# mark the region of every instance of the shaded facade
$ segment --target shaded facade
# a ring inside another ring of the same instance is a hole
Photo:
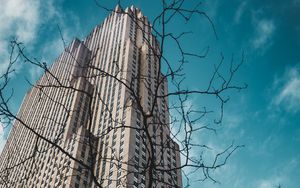
[[[132,7],[122,10],[118,5],[115,10],[82,41],[76,39],[69,45],[37,83],[26,95],[18,113],[18,119],[15,123],[0,157],[0,187],[127,187],[148,187],[151,180],[153,187],[182,187],[180,165],[179,145],[170,138],[168,106],[168,99],[162,96],[168,93],[167,81],[160,72],[159,61],[159,44],[152,34],[151,25],[148,20],[139,9]],[[145,118],[148,114],[152,114],[149,118]]]

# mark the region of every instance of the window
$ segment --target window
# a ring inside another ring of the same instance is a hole
[[[85,188],[87,188],[88,187],[87,182],[88,181],[84,181],[83,184]]]
[[[138,178],[138,173],[134,173],[134,177],[137,178]]]

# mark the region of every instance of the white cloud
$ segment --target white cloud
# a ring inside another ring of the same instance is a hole
[[[28,51],[34,49],[35,45],[40,39],[38,35],[41,24],[48,23],[52,19],[57,19],[61,21],[60,17],[60,13],[54,5],[54,1],[52,0],[47,1],[37,0],[25,0],[27,1],[19,0],[0,0],[0,21],[1,25],[0,30],[0,74],[4,72],[9,62],[10,46],[10,39],[15,38],[19,41],[24,43]],[[21,67],[21,64],[17,65]],[[17,69],[20,70],[20,67]]]
[[[233,139],[240,138],[245,134],[243,129],[239,126],[244,122],[243,116],[239,110],[240,114],[234,113],[228,113],[224,114],[223,126],[216,126],[217,134],[213,132],[207,130],[203,132],[198,132],[193,135],[192,139],[194,143],[200,144],[204,144],[212,149],[204,149],[199,147],[195,147],[189,152],[191,158],[197,159],[201,156],[205,165],[211,165],[213,162],[217,154],[224,151],[232,142]],[[243,187],[245,181],[242,177],[235,175],[240,173],[241,167],[237,167],[235,161],[230,158],[225,166],[222,167],[210,172],[211,177],[216,180],[221,182],[221,184],[216,184],[209,180],[200,183],[199,180],[203,179],[204,177],[203,173],[199,170],[195,172],[195,168],[189,167],[184,168],[184,172],[188,174],[190,179],[191,187],[199,187],[201,183],[201,187],[219,188],[225,185],[230,185],[230,187]],[[184,103],[185,105],[185,110],[192,106],[197,109],[196,106],[196,102],[192,100],[188,100]],[[195,128],[205,124],[199,122],[193,126]],[[181,160],[185,162],[185,157],[181,156]],[[220,158],[220,162],[224,159],[225,153],[224,156]],[[184,137],[184,135],[180,135],[180,136]],[[233,157],[236,153],[236,151],[233,155]],[[191,172],[195,173],[189,174]]]
[[[255,185],[252,187],[265,188],[273,188],[280,185],[283,187],[291,187],[291,180],[289,176],[289,174],[292,174],[299,164],[298,160],[295,158],[291,158],[290,160],[286,161],[282,161],[282,164],[277,167],[274,167],[274,168],[269,176],[266,177],[261,179],[254,183]]]
[[[34,0],[28,0],[24,1],[20,0],[10,0],[8,1],[4,0],[0,0],[0,5],[1,3],[0,10],[1,14],[0,15],[0,24],[1,22],[0,33],[0,75],[4,71],[8,64],[9,50],[9,41],[12,37],[16,38],[20,41],[27,43],[34,41],[39,23],[40,13],[40,8],[41,4],[40,1]]]
[[[254,21],[254,26],[256,29],[256,34],[252,41],[252,45],[255,49],[267,47],[272,44],[272,43],[271,39],[274,32],[275,28],[274,22],[272,20],[262,19],[263,20]]]
[[[11,0],[9,1],[1,0],[1,5],[0,12],[1,10],[0,21],[2,26],[0,30],[2,38],[11,36],[15,35],[17,37],[22,41],[27,42],[35,38],[36,30],[39,23],[40,6],[40,2],[36,0],[29,0],[25,1],[19,0]]]
[[[239,23],[242,16],[245,10],[247,3],[246,1],[243,1],[238,7],[235,14],[234,18],[234,22],[237,23]]]
[[[41,68],[36,66],[32,66],[29,70],[30,77],[30,81],[34,82],[35,81],[41,76],[43,72]]]
[[[263,180],[258,183],[258,188],[274,188],[275,186],[273,181],[275,180],[269,181],[271,180]]]
[[[300,72],[299,68],[294,67],[289,69],[286,74],[282,79],[284,83],[280,90],[279,94],[275,97],[273,102],[277,105],[282,105],[282,106],[289,111],[294,112],[298,112],[300,109],[300,105],[299,107],[300,101]]]
[[[48,41],[43,45],[44,47],[41,51],[42,59],[39,61],[44,62],[48,65],[50,65],[57,57],[63,50],[64,46],[63,42],[60,36],[58,35],[55,39]],[[31,82],[34,82],[42,75],[43,71],[40,67],[34,66],[30,66],[29,73]],[[63,39],[69,41],[71,37],[70,38],[71,34],[68,31],[66,28],[65,35],[68,36]]]

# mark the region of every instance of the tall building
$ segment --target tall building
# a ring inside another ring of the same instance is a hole
[[[159,58],[159,44],[152,34],[151,25],[148,20],[139,9],[132,7],[122,10],[118,5],[113,12],[82,41],[75,39],[45,72],[32,89],[28,91],[19,110],[17,117],[6,144],[0,156],[0,187],[88,187],[149,187],[151,181],[152,187],[182,187],[179,147],[170,136],[168,105],[168,97],[159,97],[168,93],[167,81],[160,71]]]

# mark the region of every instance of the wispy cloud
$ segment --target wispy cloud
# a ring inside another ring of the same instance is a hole
[[[274,188],[276,186],[275,182],[279,181],[277,180],[278,178],[277,179],[267,180],[263,180],[259,181],[258,186],[258,188]],[[281,184],[276,184],[279,185]]]
[[[47,6],[49,10],[48,14],[50,18],[46,21],[48,22],[44,21],[47,25],[47,29],[51,29],[53,35],[47,33],[47,38],[43,39],[41,45],[39,49],[40,55],[42,57],[40,61],[41,61],[49,65],[58,57],[59,53],[63,52],[64,45],[68,45],[74,38],[74,36],[80,37],[84,34],[83,27],[81,27],[79,17],[75,14],[73,12],[69,11],[62,10],[62,7],[55,3],[55,7],[53,1],[47,1],[48,5]],[[43,71],[39,68],[35,67],[32,67],[29,72],[31,80],[32,82],[38,79]]]
[[[298,169],[299,162],[297,159],[293,158],[287,161],[284,161],[278,166],[271,170],[272,173],[268,176],[259,180],[256,182],[255,183],[254,187],[263,188],[273,188],[280,185],[283,187],[289,187],[289,185],[291,181],[290,180],[289,174],[293,173],[293,172],[297,167]]]
[[[57,51],[62,49],[62,41],[60,47],[57,44],[58,39],[60,39],[59,33],[57,28],[57,24],[61,27],[62,33],[66,41],[70,41],[72,30],[65,23],[66,20],[73,20],[74,23],[77,23],[77,17],[70,13],[65,11],[61,11],[60,4],[58,3],[54,4],[54,0],[45,1],[39,0],[28,0],[24,1],[20,0],[8,0],[10,1],[0,0],[0,24],[1,22],[0,31],[0,74],[4,72],[9,62],[8,62],[10,50],[10,42],[11,38],[17,38],[17,40],[25,44],[27,51],[31,52],[34,48],[34,57],[41,56],[46,56],[42,59],[53,59],[52,55],[58,56]],[[35,67],[27,70],[32,80],[36,80],[39,75]],[[41,39],[40,33],[50,28],[53,32],[53,27],[58,31],[54,38],[49,32]],[[44,43],[43,47],[35,48],[40,42]],[[21,70],[21,65],[18,63],[18,70]],[[77,29],[79,24],[75,24],[76,28],[72,29]]]
[[[299,107],[300,101],[300,71],[299,67],[295,67],[288,69],[288,70],[285,74],[281,80],[282,84],[280,88],[279,93],[274,97],[273,102],[276,105],[284,107],[287,110],[291,112],[298,112],[300,109],[300,105]],[[276,85],[278,86],[280,82],[276,81]]]
[[[241,18],[244,13],[247,3],[247,1],[243,1],[238,7],[235,13],[234,20],[235,23],[239,23]]]
[[[40,6],[40,1],[30,0],[25,1],[19,0],[12,0],[10,1],[1,1],[1,5],[0,9],[1,13],[0,18],[1,22],[1,26],[0,30],[2,39],[11,35],[15,35],[21,40],[25,42],[32,40],[35,36],[38,24],[39,24]]]
[[[1,60],[0,67],[0,73],[4,70],[8,63],[9,51],[9,41],[11,37],[15,37],[19,40],[25,43],[32,42],[35,38],[37,31],[38,26],[40,22],[40,14],[41,1],[33,0],[21,1],[23,0],[9,0],[11,1],[0,0],[1,5],[0,8],[0,21],[1,25],[0,30],[0,56]]]
[[[272,44],[272,37],[274,33],[275,29],[275,26],[273,20],[263,19],[259,20],[255,20],[254,23],[255,31],[255,35],[253,39],[252,40],[252,44],[253,48],[257,49],[260,48],[265,48]]]
[[[213,127],[217,129],[217,135],[210,131],[198,132],[193,135],[193,141],[198,144],[204,144],[212,149],[194,148],[190,151],[190,157],[197,159],[201,155],[205,165],[211,165],[213,162],[217,154],[222,152],[231,144],[233,140],[242,138],[245,132],[241,126],[244,122],[243,116],[240,111],[236,112],[231,111],[224,114],[223,124],[224,125]],[[241,167],[237,167],[237,161],[230,158],[239,155],[239,150],[231,156],[226,165],[222,167],[210,172],[211,177],[220,182],[222,184],[215,183],[209,180],[202,182],[201,179],[204,178],[203,174],[198,170],[195,174],[190,172],[194,172],[195,168],[184,168],[185,173],[191,173],[189,177],[190,179],[191,188],[195,188],[200,186],[204,188],[213,188],[228,187],[230,184],[230,187],[243,187],[245,181],[243,177],[236,175],[241,173]],[[198,103],[192,100],[188,100],[186,103],[186,107],[189,107]],[[202,124],[198,124],[194,126],[198,126]],[[221,156],[220,161],[223,159]],[[225,153],[223,157],[227,155]],[[184,157],[180,158],[183,159]]]
[[[36,55],[39,49],[35,49],[37,43],[41,41],[48,43],[53,43],[46,41],[51,39],[51,34],[47,33],[47,38],[42,38],[39,36],[41,31],[50,24],[57,29],[57,24],[61,25],[63,32],[67,28],[63,22],[65,13],[63,11],[59,11],[58,3],[54,4],[54,0],[45,1],[39,0],[28,0],[24,1],[20,0],[0,0],[0,13],[0,21],[1,25],[0,30],[0,74],[4,72],[9,62],[8,63],[10,52],[10,39],[15,38],[19,41],[25,44],[27,51],[34,49]],[[56,46],[52,49],[48,49],[54,45],[50,44],[48,47],[47,53],[51,53],[57,49],[61,49]],[[30,70],[29,73],[33,73],[37,71],[34,70]],[[33,77],[34,73],[29,76]],[[46,55],[41,52],[41,55]],[[59,35],[57,31],[57,38]],[[22,66],[19,63],[18,66]],[[53,22],[49,21],[53,20]]]
[[[64,45],[62,40],[58,34],[57,36],[54,40],[50,40],[44,43],[46,44],[42,45],[45,46],[41,49],[41,53],[42,59],[39,61],[44,62],[49,65],[49,64],[53,62],[58,55],[58,54],[62,52],[63,50]],[[30,66],[30,67],[28,72],[30,77],[30,81],[34,82],[35,81],[42,75],[43,71],[40,67],[34,66]]]

